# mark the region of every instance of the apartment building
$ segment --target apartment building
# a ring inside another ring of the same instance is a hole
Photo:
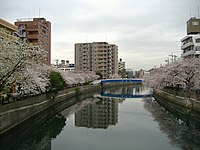
[[[120,57],[119,64],[119,70],[124,70],[125,68],[125,62],[121,60],[123,59],[121,58]]]
[[[182,52],[181,56],[182,58],[193,57],[199,57],[200,55],[200,34],[195,34],[197,35],[189,35],[185,36],[182,40],[181,38],[181,48]]]
[[[44,18],[30,18],[26,19],[17,19],[17,22],[16,20],[15,24],[18,28],[20,35],[25,39],[27,43],[30,43],[38,45],[42,47],[47,53],[45,58],[42,62],[48,65],[50,65],[51,61],[51,23]]]
[[[121,57],[118,63],[119,65],[118,64],[119,70],[118,74],[121,76],[121,78],[125,78],[126,76],[125,62],[121,60],[123,59]]]
[[[5,39],[9,41],[17,42],[18,39],[15,35],[15,34],[17,31],[17,26],[14,25],[0,18],[0,37],[1,39]]]
[[[182,52],[181,56],[182,58],[195,57],[200,57],[200,19],[193,17],[194,18],[190,18],[187,22],[187,35],[183,38],[181,40],[181,48]]]
[[[75,46],[75,70],[80,71],[92,71],[96,73],[100,73],[104,79],[106,78],[110,78],[112,75],[117,74],[118,74],[118,46],[114,44],[110,44],[106,42],[95,42],[91,43],[76,43]]]

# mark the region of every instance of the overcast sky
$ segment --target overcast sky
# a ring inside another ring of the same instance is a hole
[[[181,52],[180,47],[180,39],[186,35],[186,23],[190,16],[194,17],[198,17],[198,6],[200,6],[200,0],[0,0],[0,17],[14,24],[17,18],[26,18],[43,17],[50,21],[52,26],[52,63],[56,59],[64,59],[69,60],[72,64],[74,61],[74,43],[106,41],[110,43],[118,45],[119,49],[118,53],[118,57],[123,59],[126,63],[126,68],[130,68],[134,70],[143,69],[149,69],[162,64],[166,64],[165,60],[169,58],[172,52],[179,57]]]

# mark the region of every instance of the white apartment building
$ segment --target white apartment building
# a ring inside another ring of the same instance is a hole
[[[195,57],[199,57],[200,55],[200,19],[195,17],[190,18],[187,22],[187,36],[186,36],[182,39],[181,40],[181,48],[182,52],[181,56],[182,58]]]
[[[113,74],[117,74],[118,72],[118,46],[114,44],[110,44],[106,42],[95,42],[91,43],[76,43],[75,46],[75,70],[78,71],[82,70],[83,71],[92,71],[96,73],[100,73],[104,79],[106,78],[110,78]]]
[[[199,57],[200,55],[200,34],[193,34],[185,36],[182,40],[181,38],[181,48],[182,52],[181,56],[182,58],[193,57]]]

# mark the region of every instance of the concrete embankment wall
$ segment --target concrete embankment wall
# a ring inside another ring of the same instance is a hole
[[[162,91],[158,90],[160,91],[154,91],[153,94],[156,99],[159,99],[170,102],[183,107],[187,109],[191,109],[195,111],[200,113],[200,101],[199,101],[195,99],[184,97],[177,96],[172,94],[167,93],[167,92]]]
[[[28,98],[25,100],[20,101],[16,101],[16,102],[1,106],[0,109],[0,134],[2,134],[8,130],[19,124],[29,118],[46,109],[56,104],[58,104],[62,102],[62,101],[66,101],[73,97],[77,96],[77,94],[85,93],[90,92],[99,91],[101,86],[97,85],[88,85],[86,86],[82,86],[71,88],[66,89],[55,94],[56,93],[50,93],[44,94],[37,96]]]
[[[70,102],[71,98],[72,98],[78,95],[76,94],[83,95],[80,99],[84,97],[84,96],[87,97],[87,93],[89,93],[97,91],[97,92],[101,90],[101,86],[99,85],[85,85],[87,86],[82,86],[70,88],[66,89],[55,94],[56,93],[49,93],[40,95],[33,97],[28,98],[25,100],[19,101],[1,106],[0,107],[0,134],[2,134],[31,117],[39,113],[52,106],[58,105],[65,101],[69,101],[72,105],[76,102]],[[109,88],[115,86],[125,85],[129,85],[131,84],[123,83],[119,83],[115,84],[111,84],[103,85],[104,89]]]

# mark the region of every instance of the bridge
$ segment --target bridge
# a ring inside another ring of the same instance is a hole
[[[116,94],[104,93],[100,93],[102,94],[98,94],[93,97],[107,98],[141,98],[152,97],[152,94],[140,94],[136,95],[128,94]]]
[[[122,82],[135,83],[143,83],[144,80],[142,79],[135,79],[127,78],[129,79],[125,78],[126,79],[123,78],[121,79],[104,79],[100,80],[100,83],[103,83],[101,84],[106,83],[111,83]]]

